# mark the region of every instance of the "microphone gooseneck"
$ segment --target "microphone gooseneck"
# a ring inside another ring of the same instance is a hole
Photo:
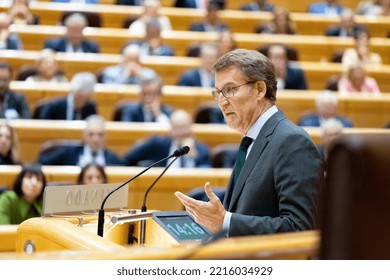
[[[121,188],[140,176],[141,175],[153,167],[164,161],[174,157],[176,157],[176,158],[189,152],[190,148],[188,146],[184,146],[184,147],[178,149],[174,151],[174,153],[152,164],[143,170],[139,173],[128,180],[113,190],[108,193],[103,200],[98,214],[98,219],[97,234],[102,237],[103,237],[104,227],[104,206],[107,200],[110,196]],[[156,180],[153,184],[153,186],[156,182]]]

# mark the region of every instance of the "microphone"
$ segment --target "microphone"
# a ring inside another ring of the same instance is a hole
[[[153,167],[164,161],[169,159],[175,157],[175,160],[179,157],[183,155],[188,153],[190,149],[187,145],[183,147],[178,149],[174,151],[174,153],[152,164],[119,186],[113,190],[108,193],[103,200],[100,209],[98,213],[98,219],[97,234],[102,237],[103,237],[104,227],[104,218],[105,214],[104,210],[104,206],[108,198],[114,193],[121,188],[140,176],[141,175]],[[155,181],[151,187],[150,186],[147,192],[148,192],[155,183],[157,181]],[[168,167],[170,166],[169,164]],[[164,172],[165,174],[165,169]],[[145,201],[146,197],[144,200]]]
[[[187,145],[183,147],[178,149],[173,153],[174,159],[167,165],[163,171],[155,180],[147,190],[145,193],[142,206],[141,208],[141,212],[146,212],[147,210],[146,203],[147,197],[149,192],[170,167],[179,157],[184,155],[188,153],[190,149]],[[141,245],[144,244],[145,236],[145,231],[146,221],[142,219],[141,223],[140,242]]]

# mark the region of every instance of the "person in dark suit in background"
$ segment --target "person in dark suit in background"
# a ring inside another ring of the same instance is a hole
[[[258,11],[273,12],[275,7],[272,4],[268,3],[268,0],[255,0],[257,1],[252,1],[252,2],[246,5],[243,5],[240,9],[240,10],[247,11]]]
[[[218,45],[210,43],[203,43],[200,50],[200,55],[201,63],[200,67],[186,71],[181,75],[177,84],[179,86],[207,87],[211,87],[214,86],[214,77],[212,73],[212,65],[217,59],[219,55],[219,50]]]
[[[175,150],[184,146],[190,146],[190,152],[186,155],[180,158],[173,163],[172,167],[182,168],[201,167],[207,168],[211,167],[210,151],[209,147],[205,144],[196,140],[192,134],[192,125],[193,121],[191,115],[187,112],[183,110],[176,110],[171,116],[171,128],[169,136],[153,136],[141,142],[126,153],[123,158],[124,164],[128,166],[147,166],[172,154]],[[157,166],[166,166],[171,160],[162,162]]]
[[[267,56],[274,65],[277,77],[277,89],[291,89],[304,90],[308,88],[305,75],[303,71],[298,64],[289,61],[287,57],[287,52],[286,48],[282,45],[278,44],[272,44],[268,49]]]
[[[11,119],[15,119],[19,118],[26,119],[30,119],[31,115],[29,107],[27,102],[23,94],[12,91],[9,86],[12,79],[12,74],[13,70],[10,64],[6,62],[0,62],[0,118]]]
[[[142,6],[143,4],[143,0],[117,0],[116,3],[116,5],[123,5],[138,6]]]
[[[229,30],[229,26],[225,23],[223,22],[219,16],[219,12],[221,9],[220,5],[216,2],[210,1],[207,8],[207,12],[203,20],[195,22],[196,23],[191,24],[190,29],[190,31],[205,32],[221,32],[227,30]]]
[[[302,231],[316,228],[318,207],[317,202],[320,187],[324,174],[324,164],[321,154],[306,131],[293,123],[276,107],[276,74],[272,64],[262,53],[252,50],[237,49],[222,56],[214,65],[216,86],[212,93],[226,119],[229,126],[244,135],[234,168],[228,184],[223,204],[214,193],[209,182],[203,186],[210,202],[197,201],[180,192],[175,192],[176,195],[196,221],[214,233],[219,232],[228,236],[233,236]]]
[[[170,107],[161,103],[162,93],[162,81],[160,77],[157,76],[151,79],[145,79],[141,80],[141,92],[139,96],[140,99],[139,102],[132,102],[127,104],[123,109],[121,121],[140,122],[146,122],[169,123],[170,121],[169,119],[174,109]]]
[[[46,153],[40,153],[38,161],[43,165],[76,165],[82,167],[92,162],[95,162],[101,166],[122,165],[122,162],[119,156],[105,146],[106,136],[105,120],[102,116],[96,115],[90,115],[85,121],[86,126],[83,132],[83,145],[71,145],[50,151]]]
[[[206,9],[210,2],[214,2],[218,4],[222,10],[223,9],[225,8],[225,0],[176,0],[174,4],[174,7],[183,8],[205,9]]]
[[[341,13],[340,18],[340,22],[338,25],[330,27],[326,30],[325,35],[327,36],[348,37],[355,37],[359,32],[367,30],[364,26],[357,24],[354,19],[354,14],[353,10],[349,9],[346,9]]]
[[[91,100],[96,82],[96,76],[89,72],[79,72],[71,80],[70,92],[65,98],[57,98],[50,101],[42,108],[38,119],[64,120],[82,120],[93,114],[97,113],[96,103]]]
[[[325,0],[325,1],[313,3],[308,8],[308,13],[315,14],[330,16],[340,15],[345,8],[344,6],[340,5],[338,0]]]
[[[98,44],[85,38],[83,34],[83,30],[88,24],[88,22],[84,15],[78,13],[74,13],[67,17],[64,23],[66,27],[66,33],[63,37],[46,40],[44,44],[44,48],[48,48],[52,49],[57,52],[78,53],[99,53],[99,48]]]

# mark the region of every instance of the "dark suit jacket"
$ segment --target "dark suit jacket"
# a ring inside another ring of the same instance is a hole
[[[206,27],[208,25],[204,22],[197,22],[190,25],[190,31],[204,32],[208,31]],[[216,29],[213,31],[217,32],[221,32],[227,30],[229,30],[229,26],[223,23],[219,23],[221,24],[217,24],[214,28]]]
[[[52,49],[57,52],[66,52],[66,49],[67,41],[65,37],[59,37],[61,38],[56,38],[45,41],[44,46],[44,48],[48,48]],[[81,45],[83,52],[88,53],[99,53],[99,46],[95,42],[87,40],[83,40]]]
[[[312,126],[319,127],[320,125],[320,116],[318,115],[313,114],[313,115],[304,116],[298,120],[298,125],[303,126]],[[353,123],[348,119],[344,117],[338,116],[335,118],[342,123],[344,127],[353,127]]]
[[[325,35],[328,36],[340,36],[342,30],[340,26],[335,26],[337,27],[331,27],[326,30]],[[352,33],[348,34],[348,37],[353,37],[358,33],[363,31],[367,29],[363,26],[355,24],[352,28]]]
[[[176,0],[174,5],[175,7],[188,8],[197,8],[196,3],[196,1],[194,0]]]
[[[285,85],[285,89],[292,89],[303,90],[307,89],[307,85],[306,78],[302,69],[288,65],[287,68],[286,78]]]
[[[136,103],[131,103],[127,105],[123,108],[122,117],[121,121],[139,122],[143,122],[145,121],[143,111],[143,104],[142,104],[138,102],[134,102]],[[172,113],[173,111],[174,110],[170,107],[165,105],[161,105],[161,112],[168,116],[169,118]]]
[[[230,179],[224,201],[224,208],[232,213],[229,236],[249,235],[280,232],[299,231],[313,229],[316,225],[317,219],[317,197],[319,193],[319,187],[322,183],[324,163],[320,153],[307,132],[287,119],[282,111],[279,111],[268,120],[260,131],[244,164],[235,186],[233,186],[234,173]]]
[[[67,100],[66,98],[62,98],[60,99],[56,99],[50,102],[46,105],[42,109],[39,116],[39,119],[60,120],[66,120],[67,104]],[[92,102],[88,102],[82,109],[81,116],[82,119],[84,119],[91,115],[96,114],[97,114],[97,111],[96,104]]]
[[[170,149],[172,142],[172,138],[169,137],[153,136],[144,142],[137,146],[132,149],[125,154],[123,160],[124,164],[128,166],[135,166],[139,165],[143,166],[147,166],[164,158],[169,155]],[[208,146],[200,142],[196,142],[196,148],[198,155],[195,159],[195,167],[210,167],[211,165],[210,155]],[[156,166],[166,166],[167,162],[166,160]]]
[[[202,86],[201,82],[201,78],[198,69],[192,69],[183,73],[179,79],[178,83],[176,84],[179,86],[187,86],[200,87]]]
[[[53,151],[46,154],[40,154],[38,162],[43,165],[78,165],[79,158],[83,151],[83,146],[66,146],[68,147],[61,148]],[[104,153],[106,165],[122,165],[121,159],[113,152],[105,148]]]
[[[125,5],[136,6],[140,6],[139,1],[135,0],[117,0],[116,3],[118,5]]]
[[[0,114],[0,118],[5,118],[5,111],[11,110],[15,110],[19,116],[17,117],[19,118],[26,119],[30,119],[31,117],[31,112],[30,112],[28,104],[25,97],[21,94],[10,90],[5,94],[4,102],[3,107],[4,105],[4,111]]]
[[[260,11],[260,9],[260,8],[257,3],[251,3],[246,5],[245,5],[240,8],[240,10],[247,11]],[[274,6],[270,4],[266,4],[264,9],[262,10],[261,11],[273,12],[274,10]]]

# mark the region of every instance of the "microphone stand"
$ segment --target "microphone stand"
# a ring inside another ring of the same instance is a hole
[[[142,206],[141,208],[141,212],[146,212],[147,210],[146,203],[147,197],[149,192],[153,187],[165,173],[168,169],[179,157],[175,157],[165,168],[162,173],[158,176],[152,184],[147,190],[145,193]],[[144,219],[142,220],[141,221],[140,242],[140,245],[144,245],[146,228],[146,220]]]

